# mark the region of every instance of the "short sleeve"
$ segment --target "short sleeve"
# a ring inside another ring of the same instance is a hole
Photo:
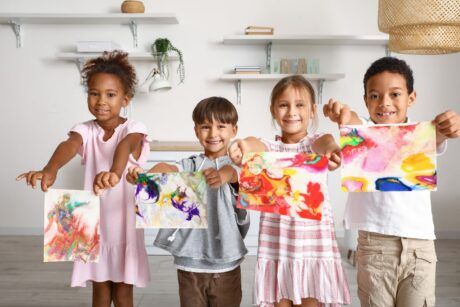
[[[85,164],[86,162],[86,149],[89,136],[89,129],[90,122],[86,122],[84,123],[80,123],[73,126],[68,133],[69,137],[72,132],[77,133],[82,137],[82,144],[78,150],[78,153],[81,157],[81,164]]]
[[[178,161],[174,164],[178,169],[179,172],[194,172],[196,169],[195,160],[193,155],[192,157],[186,158]]]
[[[129,158],[131,163],[135,165],[141,166],[143,164],[147,161],[150,153],[150,148],[149,144],[150,142],[146,126],[141,122],[134,121],[130,121],[127,126],[126,131],[125,137],[130,134],[137,133],[144,135],[143,139],[141,153],[138,159],[136,160],[131,154]]]

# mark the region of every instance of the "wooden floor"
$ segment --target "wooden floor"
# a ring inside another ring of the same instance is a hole
[[[42,237],[34,236],[0,236],[0,306],[90,306],[91,288],[69,288],[71,274],[71,263],[42,263]],[[135,306],[165,306],[172,307],[179,306],[176,274],[171,256],[150,256],[150,263],[152,280],[147,288],[135,288]],[[437,306],[448,307],[460,307],[460,240],[437,240],[436,245],[439,260],[437,272]],[[242,263],[243,281],[243,301],[241,306],[251,306],[251,291],[255,260],[255,256],[250,256]],[[352,265],[345,259],[344,264],[349,281],[352,298],[352,306],[359,306],[359,302],[356,296],[356,272]]]

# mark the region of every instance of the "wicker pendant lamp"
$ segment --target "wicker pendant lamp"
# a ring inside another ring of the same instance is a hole
[[[378,18],[379,30],[389,34],[389,49],[394,52],[416,54],[440,54],[451,53],[460,51],[460,0],[379,0],[379,13]]]

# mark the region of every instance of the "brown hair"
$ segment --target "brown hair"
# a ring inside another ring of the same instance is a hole
[[[105,51],[100,57],[94,58],[87,61],[82,71],[82,75],[87,86],[88,86],[93,76],[99,73],[104,73],[116,75],[120,80],[123,85],[126,95],[132,98],[135,93],[135,87],[137,83],[137,79],[135,70],[128,60],[128,54],[119,50],[115,50],[111,52]]]
[[[313,87],[310,82],[300,75],[291,75],[283,78],[276,84],[271,93],[270,111],[273,118],[274,114],[274,107],[276,102],[286,89],[291,87],[297,90],[302,91],[302,90],[306,92],[310,95],[311,106],[310,107],[312,112],[314,112],[316,103],[315,98],[315,92]],[[309,127],[316,129],[318,125],[318,119],[315,111],[313,120]]]
[[[236,125],[238,120],[238,116],[237,111],[233,104],[228,100],[226,98],[213,96],[202,100],[196,105],[193,111],[192,116],[195,125],[204,123],[206,120],[210,122],[217,121],[222,123]]]

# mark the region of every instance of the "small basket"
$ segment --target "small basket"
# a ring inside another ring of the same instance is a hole
[[[389,34],[389,50],[397,52],[415,54],[442,54],[456,52],[460,51],[460,0],[379,0],[379,13],[378,20],[379,30]]]
[[[143,3],[142,1],[134,0],[126,0],[122,3],[121,7],[121,11],[124,13],[143,13],[145,12],[145,8]]]

